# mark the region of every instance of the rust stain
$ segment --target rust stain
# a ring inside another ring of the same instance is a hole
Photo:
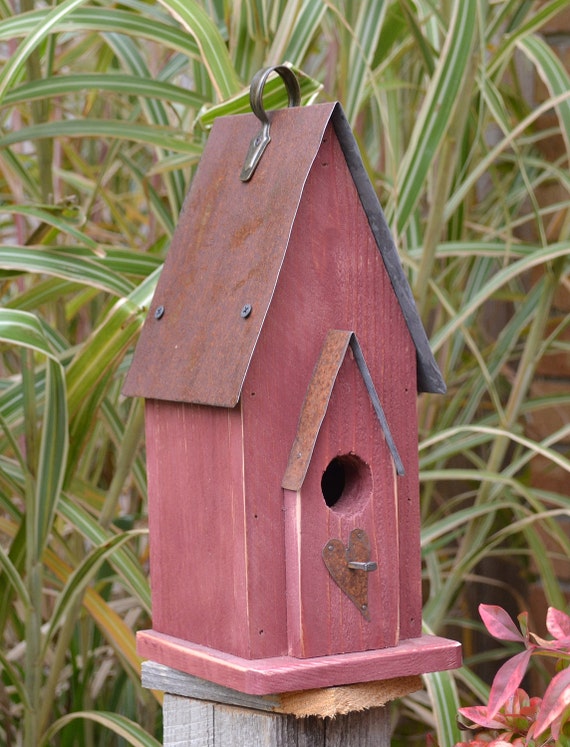
[[[286,470],[282,482],[282,487],[291,490],[299,490],[304,480],[315,445],[317,436],[324,418],[331,395],[333,386],[346,353],[353,331],[335,330],[329,330],[318,361],[315,367],[302,407],[296,436],[290,454]]]
[[[242,183],[239,178],[248,144],[260,125],[254,114],[220,118],[214,125],[190,192],[186,199],[124,389],[125,394],[150,398],[231,407],[237,404],[248,367],[272,298],[305,182],[335,105],[326,104],[310,107],[285,109],[272,113],[271,140],[250,182]],[[164,307],[164,314],[157,320],[154,313],[159,305]],[[251,313],[244,317],[240,312],[246,304],[251,306]]]
[[[333,580],[339,587],[352,601],[366,620],[371,620],[368,604],[368,572],[364,570],[354,570],[349,567],[348,563],[354,561],[365,563],[370,560],[370,543],[367,535],[362,529],[358,528],[350,532],[349,542],[346,547],[340,539],[330,539],[322,549],[322,556],[325,564]]]

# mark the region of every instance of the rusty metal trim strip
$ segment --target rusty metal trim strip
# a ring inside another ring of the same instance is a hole
[[[297,432],[290,454],[288,464],[282,482],[282,488],[293,490],[299,490],[302,485],[306,475],[314,449],[317,437],[331,397],[333,386],[345,356],[352,335],[352,331],[329,330],[318,361],[313,372],[301,410]]]
[[[361,348],[356,336],[353,331],[329,330],[318,361],[313,372],[301,410],[298,427],[282,482],[282,488],[296,491],[300,489],[304,481],[332,392],[334,384],[349,345],[353,351],[354,357],[370,398],[395,465],[396,472],[400,477],[406,473],[390,429]]]

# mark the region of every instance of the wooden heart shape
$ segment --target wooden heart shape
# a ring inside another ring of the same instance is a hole
[[[368,605],[368,571],[350,568],[348,563],[368,563],[370,559],[370,544],[366,533],[361,529],[354,529],[350,534],[349,541],[346,547],[340,539],[331,539],[325,545],[322,551],[323,560],[333,580],[339,587],[352,601],[367,621],[371,620]]]

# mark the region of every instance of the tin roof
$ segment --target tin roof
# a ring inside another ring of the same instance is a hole
[[[418,391],[445,392],[445,385],[433,356],[400,260],[375,192],[363,166],[356,141],[339,103],[282,109],[271,114],[271,142],[253,179],[245,184],[239,178],[247,145],[259,129],[259,121],[252,113],[216,119],[191,188],[186,199],[158,285],[123,389],[126,395],[228,407],[235,407],[274,292],[305,183],[328,124],[332,122],[417,352]]]

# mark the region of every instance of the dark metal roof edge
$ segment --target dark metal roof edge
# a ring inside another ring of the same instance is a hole
[[[389,450],[392,456],[396,470],[396,474],[400,476],[405,476],[405,470],[402,461],[392,434],[378,394],[375,387],[361,347],[354,332],[350,339],[350,346],[370,398],[374,410],[384,435]]]
[[[410,287],[401,265],[399,255],[386,221],[377,195],[365,169],[356,140],[340,103],[337,102],[331,116],[332,122],[369,223],[385,265],[389,277],[416,349],[417,361],[417,383],[419,392],[446,393],[446,387],[443,377],[434,357]]]

